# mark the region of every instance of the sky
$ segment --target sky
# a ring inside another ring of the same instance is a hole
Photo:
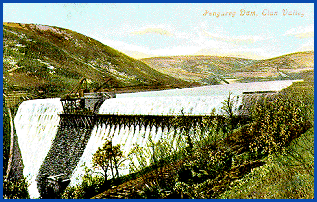
[[[265,59],[300,51],[314,51],[314,5],[310,3],[302,3],[298,4],[292,3],[283,4],[279,3],[266,4],[252,3],[241,4],[231,3],[203,3],[199,4],[189,3],[161,3],[157,4],[119,3],[43,3],[28,4],[3,3],[3,22],[31,23],[61,27],[72,30],[93,38],[136,59],[158,56],[199,55],[233,56],[254,59]]]

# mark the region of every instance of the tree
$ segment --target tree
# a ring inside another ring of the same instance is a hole
[[[235,123],[236,125],[234,118],[234,113],[237,107],[237,103],[238,97],[235,99],[231,92],[229,92],[228,99],[223,101],[222,104],[223,105],[221,108],[224,113],[226,120],[225,118],[226,123],[224,124],[226,124],[225,128],[224,128],[227,134],[230,134],[236,126]]]
[[[106,141],[101,148],[100,146],[93,156],[93,165],[99,167],[103,170],[104,174],[105,182],[107,181],[107,176],[108,178],[107,172],[110,167],[112,176],[113,177],[119,178],[119,173],[118,169],[122,164],[125,159],[119,145],[114,146],[112,145],[112,141]]]

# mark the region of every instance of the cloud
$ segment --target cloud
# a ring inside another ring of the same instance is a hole
[[[265,59],[274,57],[280,55],[277,53],[269,52],[266,50],[262,48],[241,48],[239,47],[235,48],[223,47],[221,48],[204,48],[196,52],[194,55],[206,55],[219,56],[234,57],[238,57],[250,59]]]
[[[200,47],[192,45],[193,46],[187,45],[189,46],[178,46],[166,48],[153,50],[152,49],[151,54],[158,56],[172,56],[187,55],[191,55],[198,51],[200,48]]]
[[[137,31],[134,31],[130,33],[133,35],[139,35],[152,34],[156,34],[164,36],[173,36],[174,34],[167,30],[162,28],[148,27],[150,28],[145,28],[141,30]]]
[[[313,39],[308,39],[307,43],[302,45],[293,51],[294,47],[290,49],[283,47],[283,43],[279,43],[278,39],[287,36],[285,35],[277,37],[273,37],[266,35],[261,36],[259,35],[231,35],[220,29],[209,32],[204,27],[198,26],[190,32],[188,32],[164,25],[149,25],[139,29],[127,28],[125,29],[127,34],[141,35],[150,34],[158,34],[164,36],[173,36],[174,43],[169,43],[168,45],[157,47],[151,47],[144,44],[137,44],[126,41],[118,40],[100,40],[105,44],[118,50],[132,57],[137,59],[149,57],[164,56],[189,55],[208,55],[225,56],[240,57],[254,59],[263,59],[275,57],[285,53],[294,52],[304,50],[313,50]],[[301,29],[301,32],[297,31],[294,29],[288,31],[287,34],[294,36],[301,36],[301,34],[310,32],[310,27]]]
[[[177,55],[190,55],[198,51],[200,48],[196,46],[178,46],[163,48],[155,49],[151,49],[145,46],[136,45],[127,43],[125,42],[113,40],[107,40],[109,39],[105,40],[100,40],[103,44],[107,45],[121,52],[126,54],[131,57],[138,59],[150,57],[162,56]]]
[[[210,39],[206,41],[197,41],[193,44],[174,46],[165,48],[155,49],[151,49],[145,46],[135,45],[120,41],[108,40],[103,40],[102,43],[114,48],[133,58],[138,59],[151,57],[164,56],[192,55],[201,55],[224,56],[228,56],[245,58],[254,59],[264,59],[276,57],[282,55],[276,50],[272,50],[271,46],[251,47],[248,48],[244,46],[233,46],[229,43]],[[313,47],[313,43],[308,43],[302,46],[302,50],[311,50],[311,44]]]
[[[299,51],[313,51],[314,49],[314,39],[312,39],[308,41],[305,43],[301,45],[303,46],[301,46]]]
[[[284,34],[287,36],[294,36],[294,37],[303,39],[306,38],[314,38],[314,25],[312,25],[314,24],[310,25],[306,27],[298,26],[300,27],[293,28],[289,30]]]
[[[121,52],[135,59],[149,58],[152,57],[159,56],[157,55],[148,54],[146,53],[137,51],[127,50],[121,50]]]
[[[149,57],[164,56],[188,55],[191,55],[198,51],[202,47],[198,46],[185,45],[156,49],[151,49],[145,46],[136,45],[123,42],[122,41],[112,40],[106,39],[108,40],[100,40],[103,44],[107,45],[124,53],[133,58],[138,59]]]
[[[268,38],[261,36],[254,35],[256,36],[250,35],[232,36],[228,36],[223,34],[211,33],[206,31],[202,29],[201,31],[201,35],[207,38],[210,38],[216,40],[233,43],[246,44],[250,44],[268,39]]]
[[[115,40],[103,39],[105,40],[100,40],[102,43],[113,48],[118,50],[122,52],[138,52],[146,54],[147,53],[151,50],[150,49],[146,47],[138,45],[136,45],[124,42]]]

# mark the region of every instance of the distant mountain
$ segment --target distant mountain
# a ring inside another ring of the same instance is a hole
[[[314,52],[312,51],[309,51],[305,52],[299,52],[285,55],[269,59],[255,61],[254,63],[249,66],[245,68],[249,71],[261,71],[270,69],[276,70],[287,71],[292,72],[292,70],[296,70],[297,71],[307,69],[313,69],[314,67]]]
[[[37,94],[42,93],[43,97],[59,96],[71,91],[74,87],[82,78],[86,78],[91,89],[100,87],[106,82],[109,77],[113,79],[106,87],[113,87],[120,88],[128,87],[136,89],[141,88],[145,89],[150,88],[180,87],[191,85],[188,83],[164,74],[151,68],[141,61],[132,58],[114,49],[91,38],[70,30],[51,26],[30,24],[12,23],[3,23],[3,63],[4,91],[28,91]]]
[[[222,83],[257,81],[268,80],[287,79],[291,78],[295,79],[302,78],[304,71],[314,71],[314,54],[313,50],[308,52],[299,52],[263,60],[255,60],[231,57],[205,56],[184,56],[162,57],[157,57],[141,59],[141,60],[156,70],[174,77],[177,78],[192,82],[197,82],[203,85],[217,84]]]

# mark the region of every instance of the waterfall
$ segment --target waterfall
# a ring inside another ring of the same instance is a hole
[[[220,95],[218,96],[181,96],[159,97],[126,97],[106,100],[101,107],[99,113],[101,114],[140,115],[138,114],[147,115],[182,115],[182,113],[190,115],[210,115],[215,108],[218,115],[222,113],[221,109],[222,103],[229,95]]]
[[[51,146],[56,134],[58,127],[60,118],[57,114],[62,112],[62,106],[59,99],[40,99],[38,100],[33,100],[25,101],[20,105],[16,115],[14,121],[15,126],[24,166],[23,174],[27,179],[30,184],[29,188],[29,193],[32,198],[38,198],[39,194],[37,190],[37,184],[35,180],[41,165],[47,154]]]
[[[153,125],[153,129],[148,126],[146,129],[144,126],[135,128],[133,126],[129,129],[128,127],[122,126],[120,129],[114,130],[109,126],[101,125],[103,126],[95,126],[92,132],[92,134],[83,154],[77,166],[72,175],[70,185],[74,185],[79,183],[84,173],[84,165],[93,170],[92,161],[93,154],[97,151],[98,147],[100,147],[108,140],[112,140],[113,145],[122,145],[121,149],[122,149],[124,156],[127,156],[131,150],[136,144],[143,148],[147,148],[148,139],[151,134],[153,142],[157,143],[163,136],[166,137],[170,135],[166,130],[158,130],[157,134]],[[129,174],[129,160],[127,160],[124,167],[120,170],[120,175]],[[110,174],[109,170],[108,177]]]
[[[222,102],[228,98],[229,91],[234,96],[241,96],[237,101],[237,106],[241,105],[243,92],[262,91],[278,91],[292,84],[293,81],[273,81],[268,82],[261,82],[237,84],[218,85],[186,89],[179,89],[140,93],[118,94],[117,98],[105,100],[99,110],[98,114],[139,115],[209,115],[214,112],[219,115],[223,114],[221,107],[223,106]],[[39,174],[45,171],[45,166],[49,164],[49,161],[54,151],[51,151],[54,140],[61,141],[67,136],[62,136],[59,140],[56,136],[59,128],[60,118],[58,114],[64,112],[59,98],[53,99],[32,100],[23,102],[19,107],[14,122],[24,165],[24,169],[23,174],[27,179],[30,184],[29,189],[30,198],[39,198],[39,193],[36,180]],[[81,139],[87,139],[83,145],[85,147],[81,156],[76,157],[78,161],[74,168],[70,177],[71,180],[70,185],[75,185],[81,182],[81,178],[84,173],[84,165],[92,169],[92,158],[97,149],[102,146],[105,141],[111,139],[114,145],[121,144],[124,155],[128,154],[135,144],[146,148],[150,135],[154,143],[163,138],[173,139],[173,131],[168,132],[166,128],[163,130],[154,126],[144,126],[132,125],[131,127],[123,126],[119,127],[106,124],[98,124],[91,127],[91,134],[87,135],[77,134],[72,131],[74,137]],[[121,170],[119,174],[129,174],[129,168],[127,160],[126,167]],[[58,147],[58,142],[55,142],[55,147]],[[69,145],[71,148],[75,145]]]

